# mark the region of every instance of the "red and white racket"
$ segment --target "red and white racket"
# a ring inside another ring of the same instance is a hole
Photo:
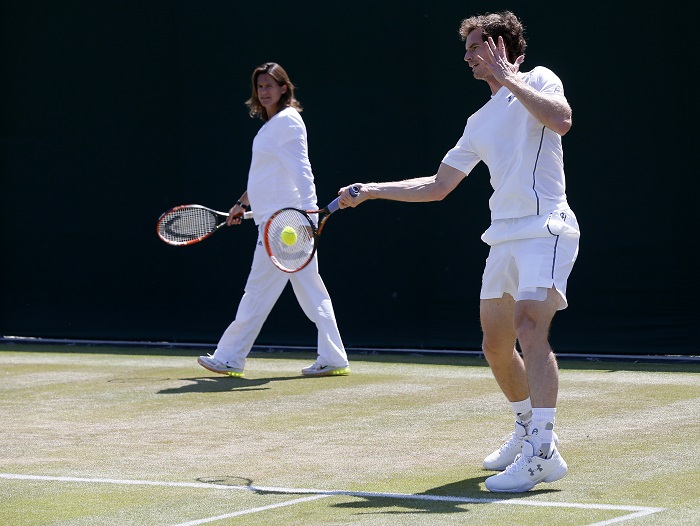
[[[266,250],[271,260],[280,270],[290,273],[296,272],[307,266],[314,256],[317,249],[321,233],[329,216],[339,209],[339,198],[337,198],[324,208],[319,210],[304,210],[293,208],[284,208],[274,213],[265,224],[263,240]],[[354,196],[358,195],[359,189],[351,186],[350,193]],[[318,227],[311,216],[318,213]]]
[[[311,261],[317,249],[321,233],[330,215],[339,209],[339,197],[324,208],[317,210],[303,210],[295,208],[284,208],[273,213],[264,226],[263,240],[267,252],[272,262],[282,271],[292,273],[301,270]],[[157,223],[157,231],[159,238],[170,245],[183,246],[198,243],[211,236],[226,224],[228,213],[215,210],[196,204],[175,206],[161,215]],[[242,219],[249,219],[254,216],[249,210],[242,215]],[[358,195],[359,189],[354,187],[349,189],[352,196]],[[311,216],[317,214],[318,226]]]
[[[189,245],[200,242],[213,234],[226,224],[226,220],[229,214],[199,205],[193,204],[175,206],[161,215],[157,223],[157,232],[160,239],[171,245],[178,246]],[[252,212],[245,212],[242,219],[249,219],[253,217]]]

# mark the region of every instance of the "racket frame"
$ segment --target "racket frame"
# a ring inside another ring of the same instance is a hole
[[[331,215],[340,208],[339,201],[340,198],[337,198],[324,208],[315,210],[306,210],[290,207],[281,209],[272,214],[266,222],[263,237],[264,245],[270,259],[277,268],[287,273],[294,273],[299,271],[306,267],[313,259],[317,250],[320,237],[326,222]],[[297,212],[304,216],[307,220],[312,230],[313,244],[312,250],[307,258],[305,263],[297,268],[291,269],[281,264],[273,253],[269,239],[269,232],[273,218],[282,213],[289,210]],[[319,214],[318,226],[316,226],[310,215],[313,214]],[[351,195],[355,196],[359,193],[359,189],[353,186],[350,190]]]
[[[315,255],[317,248],[320,234],[327,219],[330,215],[327,209],[315,210],[304,210],[291,207],[287,207],[274,212],[266,222],[264,229],[263,238],[265,248],[272,263],[279,269],[287,273],[293,273],[301,270],[309,264]],[[283,265],[276,257],[269,241],[270,232],[270,228],[273,223],[273,219],[279,215],[288,211],[292,211],[297,213],[304,217],[308,222],[312,235],[313,242],[312,249],[304,264],[296,268],[289,268]],[[309,215],[326,213],[319,221],[319,226],[317,227]]]
[[[209,237],[219,230],[222,226],[226,225],[226,220],[229,214],[224,212],[218,211],[202,205],[194,204],[185,204],[176,206],[161,214],[157,222],[156,231],[160,239],[166,243],[173,246],[185,246],[198,243]],[[212,230],[196,238],[182,241],[174,241],[163,236],[161,232],[161,225],[165,223],[169,218],[181,210],[198,209],[203,210],[211,214],[215,217],[216,223]],[[242,219],[250,219],[254,216],[250,210],[241,215]]]

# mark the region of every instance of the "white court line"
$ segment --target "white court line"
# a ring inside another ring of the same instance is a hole
[[[331,495],[327,495],[315,495],[292,500],[285,502],[241,511],[192,521],[175,525],[172,526],[195,526],[229,518],[255,513],[268,510],[292,505],[300,503],[329,497]]]
[[[560,502],[546,502],[523,499],[512,499],[476,498],[418,494],[384,493],[337,490],[327,490],[303,488],[291,488],[265,487],[249,485],[243,486],[234,486],[221,484],[176,482],[90,478],[47,476],[0,473],[0,479],[29,480],[65,482],[94,483],[125,485],[143,485],[167,487],[187,487],[191,488],[241,490],[265,493],[290,494],[306,494],[313,495],[319,498],[331,496],[343,496],[432,501],[484,504],[515,505],[543,507],[622,511],[633,512],[616,518],[588,525],[586,526],[604,526],[664,511],[666,508],[657,508],[633,506],[602,504],[587,504]],[[251,513],[314,499],[306,498],[254,509],[255,511],[248,510],[214,518],[202,519],[208,522],[242,514]],[[203,522],[187,522],[187,526],[198,524],[203,524]]]

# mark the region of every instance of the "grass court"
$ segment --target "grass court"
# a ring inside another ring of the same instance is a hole
[[[560,359],[560,392],[556,427],[570,472],[564,479],[523,494],[496,494],[485,491],[482,461],[512,428],[512,414],[482,357],[455,355],[349,353],[352,371],[349,377],[303,378],[299,370],[316,358],[312,352],[259,350],[250,355],[243,380],[209,373],[195,363],[201,349],[2,343],[0,347],[0,525],[140,525],[156,526],[231,525],[442,525],[551,524],[580,526],[623,525],[700,525],[700,363],[643,363]]]

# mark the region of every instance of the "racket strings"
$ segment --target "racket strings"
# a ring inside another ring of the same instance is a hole
[[[163,217],[159,224],[159,233],[162,238],[175,243],[195,240],[207,235],[216,229],[218,223],[216,215],[202,208],[185,208],[171,212]]]
[[[289,271],[294,271],[304,266],[314,254],[314,248],[315,240],[313,223],[306,215],[296,210],[290,209],[282,211],[271,217],[266,228],[266,243],[269,255],[274,258],[278,266]],[[297,237],[292,243],[289,236],[283,236],[283,231],[287,228],[293,229]]]

